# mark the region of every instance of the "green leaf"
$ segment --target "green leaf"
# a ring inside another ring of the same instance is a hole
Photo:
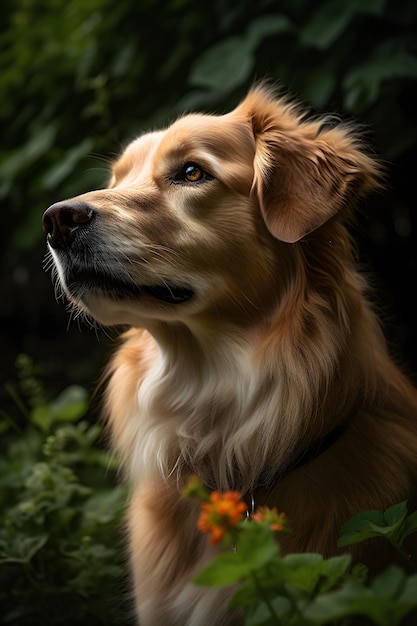
[[[249,571],[253,571],[262,567],[273,559],[278,554],[279,549],[275,534],[270,528],[268,524],[260,523],[243,522],[237,543],[237,553],[242,560],[246,563]]]
[[[89,524],[106,524],[112,522],[118,515],[121,511],[126,497],[125,491],[122,487],[118,486],[107,490],[95,493],[87,500],[83,508],[86,521]]]
[[[292,27],[292,23],[286,15],[274,14],[260,16],[252,21],[246,31],[245,35],[249,41],[252,50],[255,50],[262,42],[265,38],[290,31]]]
[[[378,535],[381,533],[375,533],[375,528],[383,528],[385,524],[383,513],[375,510],[368,511],[362,512],[354,516],[344,524],[341,531],[341,535],[338,541],[338,546],[342,547],[356,543]]]
[[[413,574],[415,575],[410,576],[405,580],[405,584],[401,594],[398,599],[398,602],[404,605],[404,606],[415,607],[417,606],[417,574]]]
[[[405,538],[411,534],[417,531],[417,510],[410,515],[406,518],[403,529],[403,538]]]
[[[261,16],[251,22],[244,35],[231,36],[208,49],[195,61],[191,68],[189,79],[190,84],[199,87],[203,87],[222,93],[226,93],[241,85],[249,76],[255,64],[254,51],[265,38],[289,31],[291,27],[291,21],[284,15],[277,15],[273,14]]]
[[[191,68],[189,79],[190,84],[195,86],[208,88],[208,89],[225,93],[229,92],[244,82],[249,76],[255,62],[253,54],[252,45],[251,41],[241,36],[234,36],[220,42],[203,53],[194,63]]]
[[[360,584],[364,584],[368,578],[369,571],[368,567],[364,564],[362,563],[358,563],[353,566],[353,567],[351,571],[351,576],[353,580]]]
[[[395,566],[391,566],[377,577],[372,583],[371,588],[375,594],[377,603],[380,599],[391,600],[387,606],[387,615],[386,623],[390,625],[402,623],[402,619],[411,611],[417,607],[417,575],[407,577],[403,570]]]
[[[204,586],[215,586],[235,584],[273,560],[278,553],[278,546],[274,534],[266,524],[255,524],[246,522],[242,525],[237,544],[236,551],[220,554],[196,575],[193,580],[196,584]]]
[[[50,406],[46,404],[44,405],[36,406],[31,412],[31,419],[32,423],[36,425],[41,431],[45,433],[49,432],[53,419],[51,413]]]
[[[268,597],[272,599],[281,594],[286,595],[285,583],[288,575],[288,568],[283,559],[277,555],[271,560],[266,563],[263,567],[258,569],[255,574],[256,578],[252,575],[241,581],[241,585],[232,598],[229,605],[232,609],[241,606],[247,606],[253,604],[258,604],[260,600],[259,588],[262,588],[262,598]]]
[[[245,612],[245,626],[276,626],[277,624],[276,619],[271,615],[271,611],[268,605],[258,599],[257,605],[249,612]],[[274,612],[277,617],[282,620],[282,624],[289,624],[293,623],[290,616],[293,609],[292,605],[289,599],[284,597],[279,597],[270,600],[270,606],[272,606]],[[301,626],[300,621],[297,625]]]
[[[333,587],[341,580],[346,573],[351,562],[351,555],[343,555],[324,560],[321,555],[313,553],[295,554],[287,555],[284,559],[284,563],[290,568],[286,578],[286,582],[306,592],[311,593],[314,591],[325,591]]]
[[[259,603],[259,592],[258,587],[254,584],[254,580],[250,578],[250,579],[243,580],[241,585],[237,589],[230,601],[228,606],[231,609],[248,606]],[[277,592],[278,594],[278,587]]]
[[[88,396],[87,392],[83,387],[76,385],[72,385],[62,391],[60,395],[53,401],[49,404],[42,404],[34,408],[31,412],[31,422],[46,433],[50,431],[53,424],[57,422],[75,422],[85,415],[88,408]]]
[[[397,527],[402,524],[407,515],[408,510],[407,507],[407,501],[403,501],[393,505],[387,509],[384,513],[384,518],[385,522],[388,527]]]
[[[333,67],[326,67],[321,64],[320,66],[312,70],[306,78],[304,89],[304,95],[307,100],[318,109],[322,109],[328,102],[338,83],[338,77]]]
[[[371,585],[372,590],[378,595],[389,598],[397,598],[403,590],[405,586],[406,575],[401,569],[395,566],[391,566],[386,570],[374,579]]]
[[[376,511],[367,511],[356,515],[343,526],[338,543],[340,547],[359,542],[373,537],[382,536],[386,537],[400,543],[404,537],[403,527],[407,514],[407,501],[403,501],[390,507],[383,513]]]
[[[323,558],[320,554],[310,553],[304,553],[302,554],[289,554],[284,558],[284,562],[288,569],[288,573],[286,577],[286,583],[308,592],[312,591],[321,575],[323,562]]]
[[[309,46],[314,46],[320,49],[326,49],[337,39],[350,22],[352,11],[348,3],[337,3],[330,1],[321,5],[319,9],[315,12],[312,18],[301,31],[300,40],[303,45]]]
[[[343,619],[352,616],[366,616],[370,618],[377,624],[383,625],[388,624],[386,617],[387,608],[389,601],[382,598],[375,599],[374,594],[369,590],[354,583],[348,583],[339,590],[332,591],[316,597],[304,610],[304,616],[309,619],[318,624],[323,624]]]
[[[349,0],[349,2],[334,2],[334,0],[329,0],[321,4],[311,19],[301,31],[300,40],[303,45],[310,45],[322,49],[326,49],[332,45],[336,40],[348,27],[354,15],[358,13],[366,13],[378,15],[382,12],[386,0]]]
[[[403,41],[389,41],[377,47],[366,61],[352,68],[346,75],[343,82],[343,87],[345,94],[344,104],[347,109],[353,111],[358,111],[373,104],[378,98],[383,81],[399,78],[415,78],[417,74],[417,57],[406,50]]]
[[[56,163],[54,163],[44,175],[42,179],[44,188],[49,190],[57,187],[66,178],[72,174],[78,162],[92,150],[94,143],[91,138],[86,138],[81,143],[66,151],[65,155]]]
[[[74,422],[80,419],[86,412],[88,408],[88,395],[86,389],[78,385],[73,385],[66,388],[49,407],[56,420],[61,422]]]
[[[13,539],[13,542],[3,549],[0,545],[0,563],[19,563],[28,564],[35,555],[46,543],[49,537],[47,534],[43,534],[35,536],[25,536],[20,534],[16,534]]]
[[[236,552],[229,552],[217,556],[192,579],[194,583],[201,586],[218,586],[235,584],[244,578],[248,574],[247,569],[242,561]]]
[[[52,123],[42,127],[34,127],[29,139],[15,151],[4,161],[0,167],[0,177],[6,179],[13,179],[21,171],[28,168],[31,164],[35,162],[51,148],[58,129],[56,123]]]
[[[347,573],[352,559],[350,554],[340,555],[341,556],[332,557],[325,561],[322,573],[322,578],[320,586],[320,591],[326,591],[337,585]]]

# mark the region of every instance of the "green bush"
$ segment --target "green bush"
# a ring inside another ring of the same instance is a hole
[[[86,390],[75,386],[68,388],[55,400],[47,402],[41,385],[35,376],[33,364],[28,357],[20,356],[18,360],[20,384],[18,389],[8,388],[15,397],[23,414],[23,426],[15,425],[5,413],[1,415],[0,427],[3,441],[0,458],[0,583],[1,623],[22,626],[73,624],[116,624],[123,611],[123,570],[120,520],[125,499],[124,489],[115,483],[115,463],[101,447],[102,427],[87,420],[88,403]]]

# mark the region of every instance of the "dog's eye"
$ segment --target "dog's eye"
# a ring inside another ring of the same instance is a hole
[[[204,172],[200,167],[195,164],[188,164],[184,169],[184,178],[189,182],[196,182],[201,180],[204,176]]]
[[[205,170],[195,163],[191,162],[186,163],[176,175],[174,179],[175,182],[197,183],[206,180],[211,180],[213,177],[208,174]]]

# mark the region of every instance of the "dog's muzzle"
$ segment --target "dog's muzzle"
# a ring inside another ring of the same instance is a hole
[[[57,251],[65,269],[65,280],[68,290],[74,298],[82,300],[87,292],[101,293],[115,300],[137,298],[144,294],[150,295],[157,300],[172,304],[180,304],[192,298],[194,291],[187,286],[178,285],[167,283],[147,285],[133,283],[127,273],[125,277],[110,271],[108,267],[100,267],[96,264],[87,265],[85,261],[85,248],[86,238],[92,235],[91,229],[92,223],[96,217],[96,211],[87,203],[77,200],[56,202],[48,208],[43,215],[42,221],[43,229],[47,236],[47,240],[52,249]],[[89,254],[92,247],[90,241]]]

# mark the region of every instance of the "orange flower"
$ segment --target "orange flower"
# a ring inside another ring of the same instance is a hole
[[[229,531],[231,529],[236,527],[241,520],[247,509],[247,505],[242,501],[240,493],[233,491],[229,491],[224,493],[212,492],[208,502],[204,502],[201,507],[201,511],[197,525],[201,532],[210,533],[210,542],[217,545]]]
[[[267,523],[271,529],[276,532],[280,532],[288,529],[287,520],[285,513],[278,513],[278,510],[275,508],[263,507],[259,507],[256,512],[252,514],[251,519],[256,522],[261,523]]]

